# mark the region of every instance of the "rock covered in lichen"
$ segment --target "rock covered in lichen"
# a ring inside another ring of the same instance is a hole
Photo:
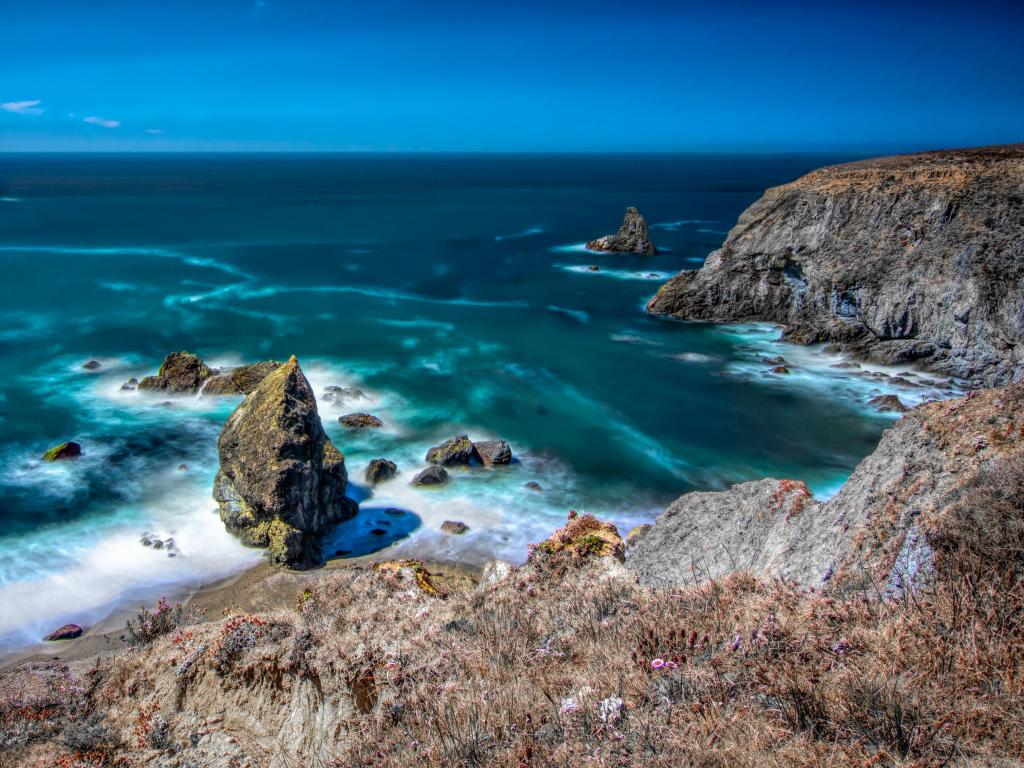
[[[615,234],[605,236],[589,242],[586,247],[590,250],[632,253],[643,255],[655,255],[658,251],[649,238],[649,231],[647,222],[635,207],[629,207],[626,211],[622,224]]]
[[[82,449],[79,443],[72,441],[68,441],[55,446],[46,451],[42,456],[42,460],[50,462],[78,457],[82,455]]]
[[[207,380],[202,387],[202,393],[207,396],[241,394],[246,395],[252,392],[264,378],[282,365],[279,361],[262,361],[246,365],[216,375]]]
[[[474,447],[482,463],[486,465],[503,465],[511,463],[512,459],[512,452],[510,446],[505,440],[499,439],[494,440],[480,441],[474,442]]]
[[[138,389],[144,391],[155,391],[173,393],[196,393],[206,380],[214,374],[211,370],[196,354],[183,351],[171,353],[167,355],[155,376],[146,376],[138,384]]]
[[[262,381],[257,388],[242,401],[228,420],[218,442],[220,467],[213,490],[225,525],[248,545],[265,548],[271,562],[297,568],[309,568],[322,562],[320,547],[322,537],[341,521],[354,516],[356,504],[345,496],[347,477],[344,458],[326,436],[319,417],[312,389],[294,356]]]
[[[397,463],[384,458],[378,458],[370,461],[365,471],[365,480],[372,485],[391,479],[397,474]]]
[[[479,459],[476,448],[467,435],[463,434],[448,440],[439,445],[429,449],[425,458],[428,463],[444,466],[468,465],[475,460]]]
[[[624,559],[624,543],[617,529],[613,524],[599,520],[591,514],[578,515],[571,511],[568,523],[545,541],[536,546],[531,553],[531,562],[535,557],[546,556],[565,558],[571,561],[584,561],[596,558],[609,558],[620,561]]]
[[[342,426],[352,429],[374,429],[383,427],[383,421],[378,417],[368,413],[355,413],[342,416],[338,418],[338,423]]]

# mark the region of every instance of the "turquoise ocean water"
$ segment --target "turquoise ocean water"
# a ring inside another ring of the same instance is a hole
[[[370,399],[348,409],[320,403],[326,429],[346,457],[362,512],[325,543],[326,554],[383,552],[481,562],[494,555],[516,560],[563,521],[569,509],[593,512],[625,527],[650,520],[680,493],[771,475],[806,479],[819,494],[836,489],[892,420],[865,407],[878,384],[830,367],[837,360],[820,351],[785,348],[772,327],[687,324],[646,317],[642,306],[669,274],[698,266],[761,191],[841,156],[388,156],[0,156],[0,648],[26,645],[65,620],[89,624],[124,602],[141,602],[234,573],[259,560],[223,531],[210,495],[219,429],[236,402],[229,399],[167,399],[119,389],[127,378],[152,373],[169,350],[194,350],[215,366],[297,355],[319,395],[329,385],[357,385]],[[508,439],[518,459],[512,467],[456,474],[447,489],[427,492],[407,486],[429,446],[460,432]],[[662,253],[654,257],[587,254],[583,241],[615,230],[627,205],[639,206]],[[366,461],[379,455],[398,461],[401,477],[372,493],[360,484]],[[366,409],[384,419],[384,430],[352,434],[337,425],[337,415]],[[49,465],[37,460],[46,447],[72,438],[86,453],[80,460]],[[174,559],[137,543],[142,532],[173,537],[182,554]],[[790,377],[768,377],[762,358],[779,353],[795,364]],[[472,530],[459,538],[438,532],[444,519],[464,520]],[[91,358],[103,365],[94,373],[81,368]],[[523,489],[528,480],[542,484],[542,493]]]

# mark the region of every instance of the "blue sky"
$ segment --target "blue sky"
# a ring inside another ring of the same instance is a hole
[[[314,0],[95,0],[20,2],[1,0],[0,150],[303,150],[594,151],[905,149],[1024,141],[1024,3],[994,2],[647,2],[524,0],[518,2],[375,0],[357,3]]]

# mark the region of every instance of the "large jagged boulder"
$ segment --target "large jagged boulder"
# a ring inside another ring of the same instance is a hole
[[[437,446],[430,448],[426,454],[425,459],[428,463],[443,466],[453,466],[460,465],[467,466],[475,461],[480,461],[476,448],[467,435],[463,434],[450,439]]]
[[[840,590],[850,587],[894,594],[927,578],[933,559],[930,542],[941,541],[950,510],[967,499],[970,487],[982,473],[1024,451],[1024,383],[1004,388],[978,391],[960,399],[919,405],[886,431],[877,449],[862,462],[836,495],[825,503],[815,500],[804,482],[769,479],[737,485],[727,491],[688,493],[672,503],[654,524],[631,540],[626,562],[645,585],[676,586],[719,578],[736,571],[789,579],[803,585]]]
[[[833,342],[860,356],[883,363],[911,362],[985,386],[998,386],[1024,377],[1024,249],[1024,145],[923,153],[876,159],[820,169],[790,183],[770,189],[743,213],[720,249],[710,254],[701,269],[684,271],[671,278],[648,303],[648,311],[680,319],[722,322],[770,321],[784,326],[786,339],[799,343]]]
[[[615,234],[605,236],[589,242],[586,247],[591,250],[630,253],[645,255],[655,255],[658,251],[650,240],[648,225],[644,218],[635,207],[629,207],[626,211],[622,224]]]
[[[242,401],[228,420],[218,442],[220,469],[215,481],[214,496],[220,506],[220,515],[229,531],[237,534],[247,545],[266,548],[268,557],[273,563],[301,569],[321,564],[321,540],[336,524],[355,515],[357,504],[345,496],[347,474],[344,458],[325,435],[312,389],[294,356],[267,377]]]
[[[194,393],[198,391],[206,380],[214,374],[198,356],[192,353],[183,351],[168,354],[159,369],[157,375],[144,377],[138,384],[138,389],[145,391],[155,391],[171,393]]]

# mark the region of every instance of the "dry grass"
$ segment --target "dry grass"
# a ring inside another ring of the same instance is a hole
[[[327,575],[299,595],[297,610],[258,617],[245,615],[177,631],[100,669],[72,711],[53,718],[65,679],[56,677],[38,700],[52,722],[93,722],[99,736],[75,742],[83,755],[141,765],[189,764],[187,719],[208,716],[221,695],[248,703],[266,724],[268,711],[295,719],[295,691],[307,684],[317,697],[305,727],[321,734],[316,753],[271,757],[248,742],[243,728],[230,733],[252,765],[499,767],[550,766],[919,766],[1016,764],[1024,755],[1024,460],[1019,454],[976,474],[927,537],[936,551],[934,576],[928,587],[891,602],[879,600],[880,588],[834,597],[740,574],[682,591],[639,588],[615,557],[599,557],[587,544],[596,522],[579,517],[548,546],[535,548],[528,565],[489,589],[445,595],[422,590],[415,567]],[[23,695],[0,710],[5,727],[35,710]],[[69,754],[51,728],[41,728],[38,754]],[[153,707],[171,678],[190,681],[175,701]],[[327,724],[315,722],[317,712],[334,700],[345,701],[345,712]],[[19,749],[32,741],[32,727],[20,730]]]

